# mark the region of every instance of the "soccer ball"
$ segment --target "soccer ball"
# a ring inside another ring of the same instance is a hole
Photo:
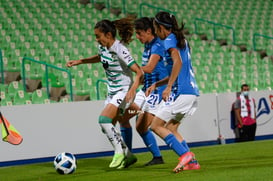
[[[69,174],[73,173],[76,169],[76,159],[74,155],[70,153],[66,152],[62,152],[57,155],[54,160],[54,166],[56,170],[59,174]]]

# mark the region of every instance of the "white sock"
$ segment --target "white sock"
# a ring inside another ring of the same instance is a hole
[[[102,128],[108,139],[112,145],[114,149],[115,153],[115,154],[119,154],[124,153],[124,149],[126,149],[126,145],[124,144],[121,136],[113,125],[112,123],[102,123],[100,124]]]

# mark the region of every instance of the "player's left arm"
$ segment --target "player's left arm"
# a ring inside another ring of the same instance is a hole
[[[133,83],[126,96],[126,102],[130,102],[134,99],[136,92],[137,89],[143,80],[143,76],[144,74],[142,70],[137,63],[135,63],[131,65],[130,68],[134,73],[135,71],[135,78]]]
[[[162,98],[166,101],[167,101],[171,92],[172,86],[177,78],[182,67],[182,62],[180,54],[178,49],[174,48],[171,48],[168,50],[172,58],[173,64],[171,73],[169,77],[166,89],[164,90],[162,94]]]
[[[119,53],[118,52],[119,57],[123,62],[127,64],[127,65],[131,70],[132,71],[136,74],[135,77],[134,81],[132,85],[126,95],[125,99],[127,103],[132,103],[134,98],[136,94],[136,91],[138,87],[142,82],[143,80],[143,76],[144,74],[142,70],[139,66],[135,61],[131,55],[129,51],[126,47],[121,47]]]

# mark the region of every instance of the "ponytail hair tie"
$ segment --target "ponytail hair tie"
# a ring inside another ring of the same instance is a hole
[[[157,23],[165,26],[166,27],[171,28],[172,26],[172,24],[166,23],[159,20],[155,17],[156,18],[154,18]]]

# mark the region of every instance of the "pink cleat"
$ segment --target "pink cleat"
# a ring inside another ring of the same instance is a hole
[[[180,156],[178,165],[173,169],[173,172],[178,173],[183,170],[183,167],[187,165],[194,157],[194,153],[190,152],[186,152],[186,153]]]
[[[188,164],[183,167],[183,170],[196,170],[200,169],[200,165],[196,159],[192,159],[194,160],[191,160]]]

